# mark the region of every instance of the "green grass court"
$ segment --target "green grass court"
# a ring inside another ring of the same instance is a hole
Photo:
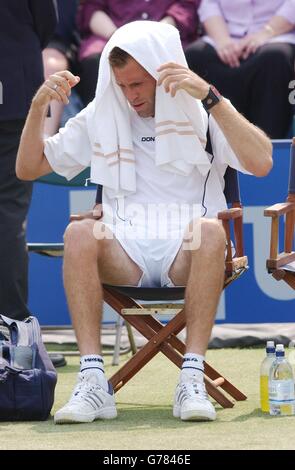
[[[295,417],[273,417],[263,414],[259,408],[259,368],[264,355],[264,349],[225,349],[221,350],[208,350],[207,361],[249,396],[246,402],[237,402],[233,409],[224,409],[217,406],[217,421],[209,423],[185,422],[172,418],[172,407],[174,390],[178,375],[178,369],[161,354],[157,356],[117,393],[116,398],[118,410],[118,419],[110,421],[98,421],[88,424],[64,425],[54,425],[52,418],[45,422],[0,423],[1,440],[0,449],[70,449],[139,450],[153,450],[162,449],[167,450],[216,449],[295,449],[294,431],[295,427]],[[52,414],[67,401],[75,382],[78,369],[78,357],[67,358],[69,366],[58,369],[58,382],[55,402]],[[106,356],[106,371],[109,377],[117,368],[110,366],[111,358]],[[121,356],[121,365],[127,356]]]

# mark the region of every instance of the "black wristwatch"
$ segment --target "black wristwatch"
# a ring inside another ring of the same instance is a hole
[[[212,85],[210,85],[208,94],[205,99],[202,100],[202,103],[206,111],[208,111],[214,106],[220,102],[222,98],[222,96],[216,88]]]

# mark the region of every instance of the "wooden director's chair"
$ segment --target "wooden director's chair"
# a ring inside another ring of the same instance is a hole
[[[123,386],[146,364],[160,351],[177,366],[181,368],[185,351],[185,345],[177,336],[185,326],[185,317],[184,306],[178,303],[174,304],[170,302],[184,300],[185,287],[161,288],[143,288],[103,285],[104,301],[118,313],[128,326],[131,325],[149,341],[130,358],[110,379],[115,392]],[[222,222],[226,233],[227,243],[227,254],[225,262],[225,274],[224,287],[226,287],[248,269],[248,260],[244,255],[242,225],[242,209],[240,199],[238,176],[237,172],[231,168],[228,168],[225,177],[225,196],[230,208],[219,213],[218,217]],[[227,395],[238,401],[248,398],[224,377],[205,362],[205,382],[208,393],[222,406],[226,408],[233,407],[234,403]],[[29,244],[29,250],[50,256],[61,256],[63,248],[61,243],[54,244]],[[162,313],[166,314],[174,314],[173,318],[165,325],[153,316]],[[230,221],[233,221],[233,231],[236,253],[232,253]],[[89,215],[72,215],[71,220],[81,220]],[[102,202],[102,186],[98,197],[97,202]],[[144,305],[144,301],[152,301],[153,304]],[[157,304],[158,301],[164,301],[168,303]]]
[[[185,326],[185,316],[184,305],[170,303],[174,301],[184,300],[185,288],[181,287],[165,288],[141,288],[104,285],[104,300],[109,305],[125,320],[126,324],[130,324],[149,341],[110,378],[115,393],[124,385],[145,365],[160,351],[177,366],[181,368],[185,351],[185,345],[177,336]],[[232,207],[219,213],[218,217],[222,222],[225,229],[228,249],[225,264],[225,275],[224,288],[237,278],[247,269],[248,261],[243,249],[242,214],[238,177],[237,172],[231,168],[228,168],[225,177],[225,198]],[[246,396],[225,378],[205,362],[205,382],[208,393],[220,404],[224,407],[232,407],[235,403],[226,395],[229,395],[236,400],[245,400]],[[154,315],[160,316],[162,312],[164,315],[171,314],[175,316],[166,324],[162,324]],[[230,224],[232,219],[236,251],[234,257],[232,250]],[[157,304],[156,301],[164,301],[168,304]],[[153,301],[155,303],[146,305],[145,301]]]
[[[266,263],[267,269],[277,281],[283,280],[291,287],[295,290],[295,251],[293,251],[295,214],[295,136],[292,141],[290,152],[290,165],[289,176],[288,195],[285,203],[278,203],[264,210],[264,216],[272,218],[271,225],[270,256]],[[284,243],[284,251],[279,253],[279,220],[280,216],[285,216]],[[289,264],[293,262],[293,270],[291,265]]]

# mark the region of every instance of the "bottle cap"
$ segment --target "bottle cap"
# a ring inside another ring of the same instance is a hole
[[[285,355],[285,351],[284,346],[283,344],[277,344],[276,347],[276,356],[283,356]]]
[[[266,346],[266,352],[275,352],[275,346],[274,341],[267,341]]]

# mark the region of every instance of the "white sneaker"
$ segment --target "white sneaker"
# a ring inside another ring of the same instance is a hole
[[[55,424],[68,423],[84,423],[91,422],[97,419],[112,419],[117,417],[117,413],[113,390],[110,383],[108,392],[99,385],[99,381],[97,373],[86,373],[79,373],[78,378],[78,382],[68,403],[55,413],[54,420]]]
[[[212,421],[216,419],[216,412],[214,407],[208,397],[204,382],[197,381],[195,376],[182,375],[181,379],[176,388],[173,412],[173,416],[179,418],[184,421]]]

